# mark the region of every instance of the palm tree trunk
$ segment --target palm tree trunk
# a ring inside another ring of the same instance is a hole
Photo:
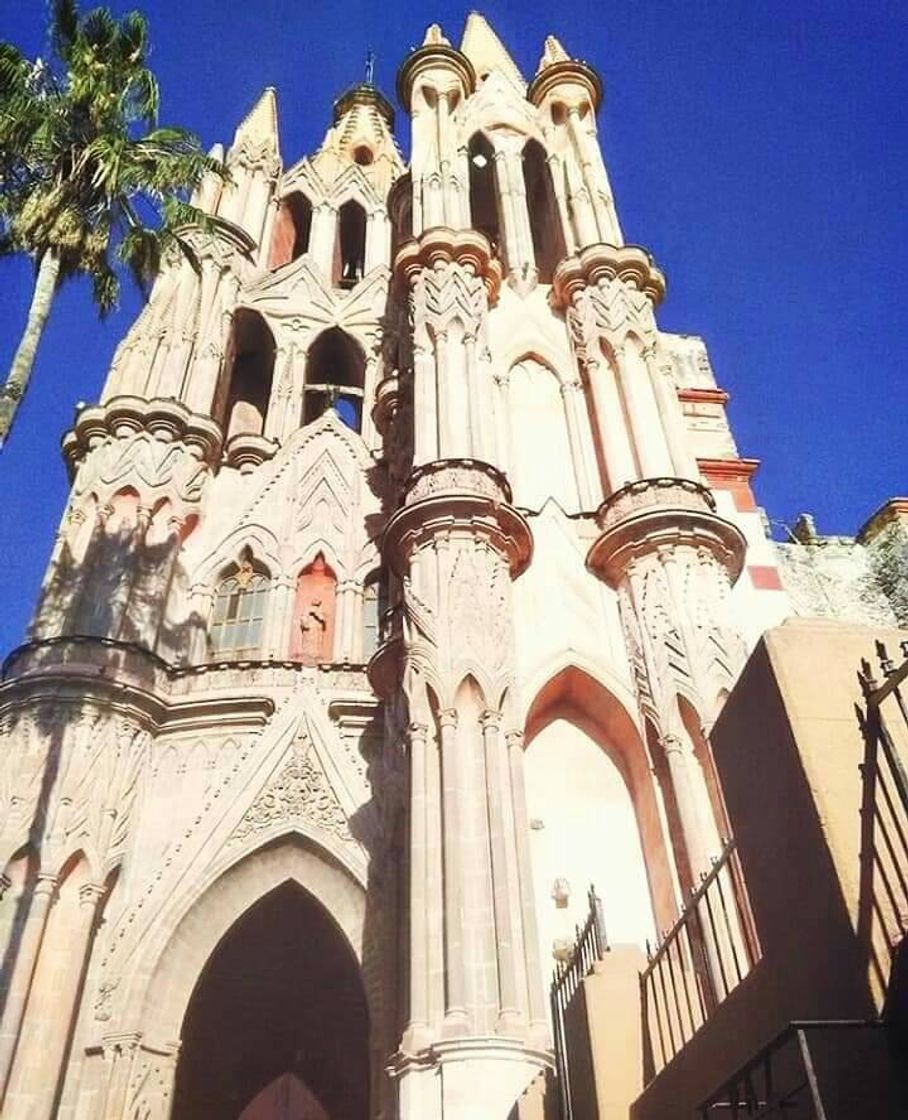
[[[34,367],[37,349],[47,320],[55,293],[60,270],[60,259],[53,251],[49,250],[43,254],[39,265],[26,326],[17,349],[6,381],[0,392],[0,449],[7,439],[20,403],[25,392]]]

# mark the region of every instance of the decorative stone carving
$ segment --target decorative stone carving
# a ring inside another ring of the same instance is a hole
[[[502,473],[488,464],[473,460],[439,460],[415,469],[406,483],[403,502],[407,506],[425,498],[446,493],[468,493],[486,497],[494,501],[509,503],[511,499],[510,486]]]
[[[301,733],[294,741],[290,756],[277,774],[254,800],[231,835],[229,843],[237,845],[253,833],[269,829],[277,823],[288,825],[304,821],[317,826],[344,842],[352,842],[346,815],[343,811],[321,768],[316,761],[308,737]]]

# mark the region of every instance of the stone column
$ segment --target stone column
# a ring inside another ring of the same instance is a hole
[[[588,360],[589,380],[605,466],[608,474],[608,487],[613,491],[640,477],[640,471],[637,464],[625,420],[625,415],[614,367],[602,354]]]
[[[410,1004],[408,1025],[403,1044],[408,1049],[417,1050],[427,1043],[426,1033],[431,1019],[428,916],[430,885],[428,873],[429,863],[428,853],[430,830],[428,815],[427,778],[428,724],[414,722],[409,725],[410,777],[410,918],[409,928]]]
[[[532,899],[525,910],[521,845],[528,842],[520,770],[522,759],[508,754],[506,733],[517,732],[504,713],[520,709],[510,698],[515,687],[511,582],[529,563],[531,540],[528,524],[512,506],[508,484],[496,465],[457,453],[464,447],[498,460],[497,438],[489,417],[495,383],[480,370],[490,290],[496,292],[501,274],[483,237],[472,232],[428,231],[411,250],[402,251],[397,263],[409,285],[416,349],[447,333],[452,292],[458,291],[455,336],[467,340],[456,360],[443,346],[437,347],[435,377],[444,382],[443,360],[457,361],[471,394],[465,415],[451,414],[449,424],[417,407],[416,447],[426,447],[437,438],[436,458],[418,463],[404,485],[401,504],[386,527],[382,543],[383,559],[402,581],[404,621],[397,674],[412,724],[428,730],[410,739],[411,1015],[396,1062],[403,1120],[464,1116],[465,1084],[471,1084],[471,1117],[504,1120],[527,1084],[546,1065],[544,1012],[536,1019],[526,1013],[543,1005]],[[431,896],[424,915],[414,912],[441,872],[440,922]],[[437,425],[437,436],[421,441],[419,424]],[[455,418],[471,427],[468,439],[454,428]],[[373,663],[386,657],[380,648]]]
[[[4,1110],[4,1120],[54,1120],[58,1087],[61,1081],[71,1027],[77,1011],[77,1002],[105,888],[93,883],[85,883],[78,890],[78,898],[58,899],[39,953],[18,1045],[13,1062]]]
[[[489,835],[492,872],[498,975],[499,1010],[497,1028],[503,1034],[522,1028],[524,1017],[520,988],[520,975],[523,962],[518,960],[519,946],[516,922],[520,906],[519,883],[517,879],[513,847],[507,840],[515,835],[513,820],[508,819],[506,799],[510,793],[510,779],[506,749],[501,729],[502,713],[486,709],[481,718],[484,752]]]
[[[39,952],[47,921],[49,909],[56,885],[56,876],[40,873],[34,886],[15,959],[6,964],[13,969],[9,980],[0,1028],[0,1103],[9,1076]]]
[[[445,950],[445,1034],[469,1034],[469,1021],[467,1011],[466,972],[463,941],[464,871],[461,847],[462,827],[460,816],[460,800],[464,793],[456,741],[457,710],[450,708],[439,712],[440,748],[442,783],[443,859]]]
[[[263,649],[271,656],[278,660],[289,658],[293,646],[294,608],[296,589],[296,577],[291,573],[280,573],[273,579],[269,631],[267,635],[263,635]]]
[[[702,665],[707,645],[696,641],[697,617],[709,616],[716,649],[727,645],[730,658],[738,652],[728,636],[731,628],[723,619],[726,590],[737,577],[744,561],[745,543],[737,527],[717,516],[710,491],[690,480],[656,479],[640,481],[612,494],[600,508],[598,518],[602,532],[587,556],[587,566],[620,593],[622,619],[642,708],[652,713],[658,726],[676,802],[686,856],[694,879],[711,868],[711,858],[719,854],[719,833],[712,816],[705,779],[684,727],[678,697],[685,696],[701,714],[713,698],[703,693],[711,666]],[[709,564],[702,572],[701,549],[709,555]]]
[[[675,476],[700,481],[699,469],[684,424],[680,405],[671,371],[671,366],[659,363],[655,350],[652,346],[645,352],[644,357],[655,396],[661,422],[666,438]]]
[[[616,348],[615,355],[621,394],[642,476],[646,478],[671,477],[675,474],[659,415],[656,408],[647,368],[639,354],[636,344],[630,343]]]

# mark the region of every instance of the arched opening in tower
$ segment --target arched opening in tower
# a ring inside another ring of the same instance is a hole
[[[331,328],[318,336],[309,348],[306,366],[303,425],[310,423],[322,415],[328,407],[333,407],[346,425],[356,431],[361,431],[365,368],[365,357],[361,348],[354,339],[339,328]]]
[[[280,201],[273,231],[269,265],[272,270],[298,259],[308,251],[311,233],[312,215],[312,203],[302,192],[296,191],[284,197]]]
[[[529,219],[538,278],[542,283],[550,283],[555,268],[566,254],[564,235],[551,175],[544,149],[536,140],[530,139],[525,146],[522,155],[522,165]]]
[[[321,906],[302,888],[290,880],[273,890],[245,913],[222,938],[198,980],[183,1021],[172,1120],[195,1120],[200,1117],[248,1120],[364,1120],[369,1116],[368,1012],[359,967],[346,941]]]
[[[468,149],[469,195],[472,227],[487,238],[495,255],[500,255],[501,233],[497,194],[495,183],[494,152],[491,143],[483,133],[477,132],[470,139]]]
[[[356,200],[350,200],[341,206],[338,217],[333,269],[333,286],[345,289],[353,288],[364,276],[366,239],[366,214],[364,209]]]
[[[227,439],[239,434],[263,434],[271,392],[275,360],[275,341],[263,317],[251,309],[241,308],[234,314],[226,370],[214,411],[224,430]]]

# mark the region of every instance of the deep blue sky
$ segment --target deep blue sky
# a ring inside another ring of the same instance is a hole
[[[815,512],[820,531],[852,533],[885,498],[907,491],[905,367],[908,338],[903,266],[908,235],[908,18],[903,2],[824,0],[647,0],[547,5],[520,0],[491,0],[482,8],[526,75],[534,71],[546,32],[556,32],[570,52],[588,59],[603,76],[607,92],[599,126],[626,237],[651,249],[669,277],[669,294],[659,316],[664,328],[705,335],[719,381],[732,395],[730,414],[742,454],[764,460],[755,489],[771,518],[789,522],[804,509]],[[194,128],[206,144],[230,139],[236,124],[267,84],[278,88],[283,156],[288,165],[318,144],[327,125],[333,98],[361,75],[367,48],[377,52],[376,81],[393,97],[395,68],[433,20],[458,42],[467,9],[441,1],[430,6],[384,0],[311,3],[291,0],[145,0],[163,98],[162,119]],[[73,283],[58,296],[30,392],[11,441],[0,454],[0,572],[0,652],[18,643],[30,614],[68,488],[57,445],[78,400],[96,400],[114,347],[137,311],[131,292],[104,325],[97,321],[85,284]],[[0,260],[0,363],[7,368],[30,297],[31,269],[25,260]],[[0,0],[0,34],[33,55],[45,50],[43,0]],[[399,111],[396,131],[407,149],[408,121]]]

